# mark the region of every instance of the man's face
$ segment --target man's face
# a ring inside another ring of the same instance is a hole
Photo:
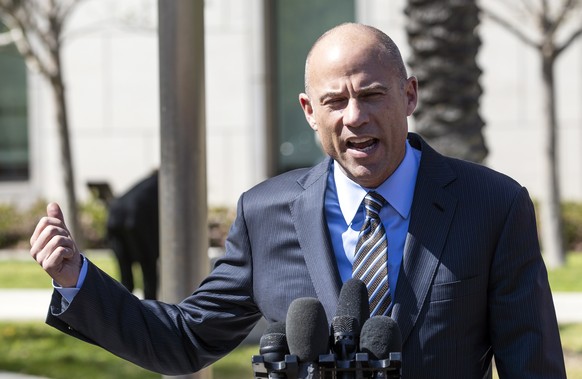
[[[350,179],[365,187],[374,188],[378,186],[391,175],[403,159],[405,152],[405,142],[408,130],[407,118],[415,108],[417,99],[417,82],[414,77],[407,79],[399,77],[386,58],[382,59],[377,43],[361,38],[356,41],[344,38],[339,41],[322,42],[313,52],[308,68],[308,94],[300,94],[300,101],[307,120],[311,126],[318,134],[325,152],[338,162],[341,168]]]

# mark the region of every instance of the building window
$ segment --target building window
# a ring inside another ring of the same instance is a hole
[[[299,167],[311,166],[322,159],[323,153],[317,142],[315,134],[306,122],[298,101],[298,94],[304,91],[304,62],[309,49],[318,37],[329,28],[341,23],[355,20],[355,7],[354,0],[307,0],[285,1],[279,0],[271,3],[267,13],[271,38],[269,49],[271,74],[274,79],[271,102],[273,113],[270,121],[273,143],[273,157],[276,162],[273,175]]]
[[[29,153],[27,107],[27,74],[25,64],[14,45],[0,47],[0,182],[7,181],[25,181],[29,179]],[[0,32],[6,31],[0,23]]]

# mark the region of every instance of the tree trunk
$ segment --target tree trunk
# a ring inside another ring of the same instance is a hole
[[[561,214],[561,201],[557,151],[558,132],[556,114],[554,68],[555,59],[551,53],[542,53],[542,60],[543,89],[545,116],[545,155],[543,171],[543,182],[546,186],[541,199],[541,230],[542,250],[546,258],[546,262],[550,268],[561,267],[564,263],[563,225]]]
[[[431,145],[444,154],[481,163],[487,154],[484,138],[481,132],[484,123],[479,114],[479,101],[482,90],[478,80],[482,72],[475,61],[481,42],[476,32],[479,21],[479,10],[475,1],[433,0],[409,0],[405,9],[408,20],[406,28],[412,54],[408,62],[414,75],[418,77],[420,89],[420,101],[414,114],[416,130],[428,140]]]
[[[64,213],[67,218],[66,222],[69,229],[75,239],[82,249],[83,237],[79,226],[77,200],[75,188],[75,182],[73,164],[70,141],[70,137],[65,96],[65,89],[62,74],[60,55],[60,45],[50,51],[55,63],[55,73],[50,78],[50,83],[52,88],[56,110],[58,132],[58,136],[60,141],[60,158],[63,170],[63,182],[66,196],[64,208]]]
[[[60,143],[60,158],[63,170],[63,181],[65,193],[64,214],[68,228],[80,247],[83,247],[83,236],[79,226],[79,220],[72,158],[65,95],[65,89],[63,81],[61,59],[61,32],[66,15],[68,15],[77,2],[64,3],[52,1],[42,6],[33,1],[19,1],[15,2],[2,2],[1,10],[10,16],[8,24],[11,30],[20,30],[23,39],[21,44],[15,43],[30,69],[40,71],[44,78],[48,80],[51,86],[56,112],[58,135]]]

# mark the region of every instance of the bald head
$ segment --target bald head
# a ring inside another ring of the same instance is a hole
[[[309,88],[311,80],[312,71],[311,67],[313,62],[318,60],[325,54],[329,55],[340,54],[340,49],[361,49],[363,53],[367,54],[369,59],[378,59],[398,77],[405,81],[407,77],[407,73],[399,49],[391,38],[381,31],[373,27],[361,24],[353,23],[344,23],[329,30],[318,38],[308,53],[305,66],[305,92],[309,95]]]
[[[415,77],[407,78],[402,58],[394,42],[382,32],[372,27],[352,23],[341,25],[331,30],[318,39],[309,53],[306,65],[306,92],[299,94],[299,101],[309,126],[317,133],[323,149],[337,164],[341,171],[351,180],[363,187],[376,188],[392,174],[404,158],[408,128],[408,118],[416,108],[418,83]]]

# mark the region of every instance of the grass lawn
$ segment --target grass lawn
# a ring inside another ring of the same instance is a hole
[[[48,289],[52,288],[52,282],[48,276],[32,258],[26,259],[28,252],[22,252],[18,259],[0,260],[0,288],[9,289],[23,288],[26,289]],[[89,259],[104,271],[118,280],[120,279],[117,263],[112,253],[104,252],[88,252],[86,255]],[[137,288],[141,288],[141,272],[138,270],[134,270],[134,276]]]
[[[577,354],[581,355],[582,360],[582,324],[565,324],[560,326],[560,332],[561,336],[562,344],[567,352],[573,354]]]
[[[51,288],[51,281],[32,259],[15,259],[11,260],[0,260],[0,288],[26,288],[30,289]],[[553,292],[582,292],[582,252],[572,252],[567,255],[566,264],[563,268],[548,271],[549,280]],[[103,270],[113,277],[119,280],[119,271],[113,254],[105,252],[88,252],[87,257]],[[141,273],[138,269],[134,269],[134,277],[136,281],[136,287],[141,288]],[[26,257],[28,253],[22,252],[22,257]]]
[[[114,378],[137,379],[160,378],[160,375],[141,368],[121,359],[98,347],[72,338],[42,323],[0,323],[0,371],[9,371],[35,375],[40,375],[55,379],[69,379],[73,378],[94,379],[110,379]],[[214,379],[231,379],[252,378],[251,356],[258,353],[258,346],[241,346],[229,355],[213,365]]]
[[[566,255],[566,264],[561,268],[547,271],[552,291],[559,292],[582,292],[582,252],[573,252]]]
[[[113,378],[136,379],[160,378],[158,374],[145,370],[112,355],[102,349],[67,336],[41,323],[0,323],[0,371],[4,370],[29,374],[41,375],[55,379],[83,378],[88,379],[109,379]],[[258,353],[258,346],[241,346],[212,366],[214,379],[252,379],[251,356]],[[582,379],[582,324],[569,324],[560,327],[566,358],[568,379]]]

